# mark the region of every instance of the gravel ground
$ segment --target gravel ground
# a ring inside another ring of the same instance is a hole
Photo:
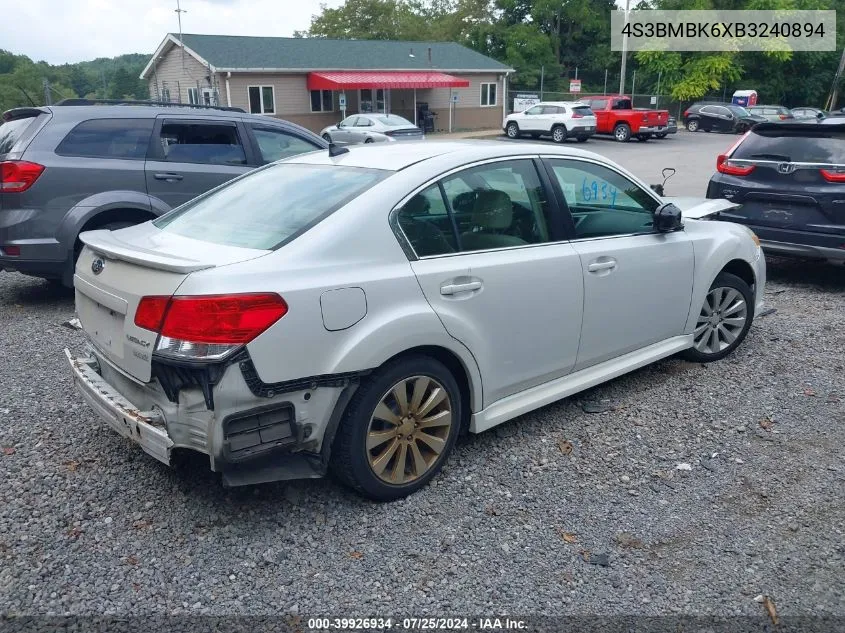
[[[173,472],[104,428],[74,393],[61,348],[80,348],[81,336],[61,325],[72,315],[72,297],[19,275],[0,273],[0,479],[0,614],[298,613],[304,615],[577,614],[765,614],[757,596],[769,596],[781,615],[845,614],[845,470],[841,449],[845,442],[845,270],[815,263],[771,260],[767,304],[777,311],[756,321],[745,344],[731,358],[706,366],[667,360],[459,443],[454,456],[432,486],[404,501],[380,505],[365,502],[331,481],[306,481],[225,491],[200,461]]]

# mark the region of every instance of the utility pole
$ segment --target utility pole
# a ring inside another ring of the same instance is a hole
[[[604,90],[603,94],[606,95],[607,93],[608,70],[609,69],[606,69],[605,72],[604,86]]]
[[[541,65],[541,69],[540,88],[540,101],[544,100],[543,99],[544,85],[544,65]]]
[[[632,86],[632,100],[631,98],[632,107],[634,107],[635,90],[636,70],[633,71]]]
[[[842,75],[845,70],[845,49],[844,47],[840,60],[839,65],[834,77],[826,106],[827,110],[831,111],[835,109],[838,101],[838,85]]]
[[[626,74],[627,52],[627,36],[623,35],[622,46],[622,55],[620,75],[620,83],[619,94],[624,95],[625,80]],[[630,5],[630,0],[626,0],[625,17],[624,23],[627,27],[629,17]]]
[[[662,71],[659,71],[658,76],[657,86],[656,105],[656,109],[659,109],[660,86],[660,84]]]
[[[180,0],[176,0],[177,5],[177,9],[175,11],[177,15],[179,34],[179,38],[181,50],[181,59],[182,69],[183,75],[185,70],[185,61],[184,46],[182,34],[181,14],[187,12],[186,10],[182,10],[180,6]]]
[[[45,105],[49,106],[52,105],[51,95],[51,91],[48,79],[44,78],[43,81],[44,97],[45,101]]]

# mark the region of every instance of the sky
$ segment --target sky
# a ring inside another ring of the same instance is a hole
[[[36,61],[46,61],[53,64],[69,63],[129,53],[153,53],[167,32],[178,32],[176,8],[178,0],[24,0],[0,0],[0,48],[28,56]],[[182,10],[182,30],[186,33],[268,36],[292,36],[294,31],[308,29],[312,15],[319,13],[321,1],[331,7],[339,6],[344,0],[179,0]]]

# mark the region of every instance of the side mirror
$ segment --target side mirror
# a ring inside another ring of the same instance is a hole
[[[339,128],[343,128],[345,127],[345,123],[346,122],[342,121],[338,123],[336,127]]]
[[[816,118],[819,119],[823,119],[825,118],[825,114],[823,112],[819,112],[816,114]]]
[[[665,203],[657,208],[653,215],[654,220],[653,223],[654,229],[658,232],[665,233],[679,230],[683,228],[681,209],[672,203]]]

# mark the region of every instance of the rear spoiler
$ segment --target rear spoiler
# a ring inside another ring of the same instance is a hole
[[[116,237],[112,231],[103,229],[80,233],[79,239],[96,253],[105,257],[124,261],[152,268],[179,273],[188,273],[215,267],[215,264],[169,254],[164,254],[137,246],[127,244]]]
[[[1,118],[3,122],[11,121],[19,119],[36,117],[42,114],[47,114],[51,113],[48,109],[40,107],[21,107],[8,110],[3,113]]]

